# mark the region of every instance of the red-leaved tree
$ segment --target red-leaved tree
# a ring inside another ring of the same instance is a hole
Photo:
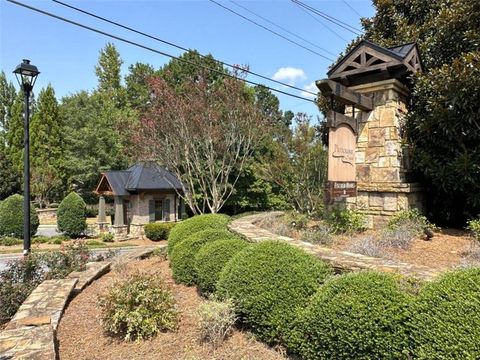
[[[225,76],[212,81],[206,76],[196,75],[184,83],[180,92],[171,86],[161,77],[151,78],[150,84],[152,93],[150,104],[141,118],[140,127],[136,132],[135,142],[138,155],[144,159],[154,160],[165,166],[179,178],[184,184],[183,192],[179,193],[195,214],[209,212],[216,213],[220,210],[234,190],[236,183],[252,153],[270,130],[269,118],[264,115],[255,104],[253,91],[243,81]]]

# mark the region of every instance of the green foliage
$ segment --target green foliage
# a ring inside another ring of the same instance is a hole
[[[107,291],[106,295],[102,296],[99,301],[99,305],[102,310],[103,316],[103,326],[106,331],[116,336],[119,336],[128,341],[133,340],[142,340],[152,337],[162,331],[175,329],[177,325],[179,318],[174,297],[169,289],[161,279],[157,277],[137,274],[122,282],[112,285]]]
[[[46,206],[54,197],[60,197],[64,192],[64,167],[65,163],[63,134],[64,130],[62,119],[59,114],[58,105],[53,87],[49,84],[47,88],[41,89],[38,99],[36,112],[31,116],[30,129],[31,133],[35,135],[31,138],[31,160],[32,177],[31,181],[32,193],[35,197],[38,204],[42,207]]]
[[[95,67],[95,73],[98,78],[98,90],[103,93],[111,97],[117,105],[123,105],[124,97],[123,89],[121,85],[121,66],[123,62],[118,51],[113,43],[107,43],[104,48],[100,50],[98,63]]]
[[[58,208],[57,215],[57,222],[59,230],[72,238],[80,236],[87,229],[86,220],[86,205],[82,198],[76,192],[71,192],[68,196],[63,199]]]
[[[108,232],[103,232],[105,233],[100,234],[100,240],[104,242],[114,242],[114,235],[112,233]]]
[[[35,255],[46,269],[48,269],[46,276],[47,279],[61,279],[66,277],[70,273],[74,271],[82,271],[86,269],[86,263],[91,259],[91,253],[87,246],[86,241],[78,240],[61,247],[59,251],[55,251],[40,253]]]
[[[387,225],[389,229],[394,230],[400,227],[405,224],[407,224],[412,227],[414,227],[417,233],[420,234],[424,232],[424,230],[428,230],[432,231],[436,229],[436,226],[430,222],[427,218],[418,211],[418,209],[407,210],[401,211],[392,216],[389,220]]]
[[[16,170],[13,165],[12,161],[8,158],[7,153],[7,149],[3,143],[2,137],[0,135],[0,197],[0,201],[20,191],[20,182],[21,178]]]
[[[15,313],[28,296],[44,279],[44,268],[37,257],[31,255],[8,263],[6,268],[0,272],[0,324],[7,322]]]
[[[480,218],[478,219],[473,219],[467,222],[467,230],[471,231],[472,234],[476,242],[480,243]]]
[[[214,293],[221,272],[227,262],[237,253],[249,245],[244,239],[225,239],[216,241],[203,245],[195,256],[195,260],[196,282],[199,289],[205,293]]]
[[[155,241],[164,240],[168,239],[171,229],[177,224],[175,223],[149,223],[144,226],[145,236],[149,239]]]
[[[401,291],[396,278],[388,274],[369,272],[348,273],[335,278],[323,285],[311,299],[307,309],[300,316],[290,339],[290,348],[301,355],[303,359],[398,359],[407,358],[408,337],[405,324],[407,320],[410,297]]]
[[[168,239],[168,253],[170,256],[174,248],[177,244],[181,242],[194,233],[200,231],[208,229],[225,229],[229,221],[229,217],[225,215],[217,214],[205,214],[203,215],[199,215],[180,222],[171,230]]]
[[[60,244],[64,241],[69,240],[69,237],[64,235],[56,235],[51,237],[45,236],[36,236],[31,238],[31,243],[34,244],[42,244],[46,243],[53,244]]]
[[[5,135],[7,156],[12,163],[14,172],[21,176],[23,168],[24,133],[23,128],[24,93],[21,90],[16,93],[16,95],[10,109],[10,115],[8,120],[7,131]]]
[[[333,233],[352,233],[361,232],[366,230],[366,221],[363,215],[353,210],[349,209],[345,210],[339,209],[333,209],[327,216],[326,220],[330,227]]]
[[[23,240],[20,239],[15,237],[6,236],[2,236],[1,238],[0,236],[0,246],[11,246],[18,245],[23,243]]]
[[[19,238],[23,238],[23,196],[15,194],[0,202],[0,236],[11,236]],[[39,224],[39,218],[33,206],[30,207],[30,235],[33,236],[37,231]]]
[[[226,229],[207,229],[192,234],[183,241],[176,245],[173,251],[170,255],[170,265],[172,269],[173,277],[177,283],[182,283],[188,285],[196,284],[197,280],[197,277],[195,265],[195,257],[200,248],[209,242],[213,242],[219,240],[225,240],[232,241],[238,239],[238,237]]]
[[[454,271],[446,274],[423,288],[413,305],[411,321],[411,337],[413,341],[413,355],[415,359],[437,359],[441,360],[452,359],[480,359],[480,268],[468,268]]]
[[[232,298],[236,306],[240,319],[254,331],[261,339],[270,343],[284,343],[291,330],[292,323],[298,312],[304,305],[309,298],[332,272],[330,266],[302,250],[282,242],[274,241],[266,241],[248,247],[236,254],[226,265],[221,273],[217,286],[217,293],[224,298]]]
[[[148,104],[150,100],[150,88],[148,82],[154,76],[158,74],[152,66],[148,64],[138,63],[138,62],[129,66],[129,73],[125,76],[126,90],[126,95],[128,104],[135,109],[143,110]]]

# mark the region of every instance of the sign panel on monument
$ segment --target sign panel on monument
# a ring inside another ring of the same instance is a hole
[[[338,197],[356,196],[356,179],[355,158],[356,136],[350,126],[346,124],[340,124],[335,127],[329,127],[328,170],[328,190],[331,199]]]

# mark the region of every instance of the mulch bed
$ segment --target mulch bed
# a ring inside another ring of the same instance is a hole
[[[76,360],[85,359],[93,360],[118,359],[203,359],[250,359],[255,360],[272,359],[285,359],[284,355],[260,342],[254,340],[252,336],[236,329],[231,337],[215,350],[211,345],[199,342],[199,331],[197,326],[196,311],[198,307],[204,300],[197,292],[196,288],[175,284],[172,278],[168,262],[158,257],[153,257],[149,259],[132,262],[120,270],[112,271],[93,283],[71,301],[66,310],[59,325],[57,336],[59,343],[59,354],[61,360],[68,359]],[[126,275],[137,271],[154,274],[163,278],[173,291],[181,316],[178,328],[175,332],[164,332],[149,340],[137,342],[125,342],[109,336],[104,333],[101,324],[101,313],[97,303],[98,297],[103,294],[108,286]]]

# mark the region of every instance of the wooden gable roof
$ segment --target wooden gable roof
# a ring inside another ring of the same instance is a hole
[[[328,78],[332,80],[338,81],[347,86],[394,78],[404,81],[408,75],[423,70],[418,48],[416,43],[406,44],[389,48],[384,48],[366,40],[362,40],[334,66],[328,71]]]

